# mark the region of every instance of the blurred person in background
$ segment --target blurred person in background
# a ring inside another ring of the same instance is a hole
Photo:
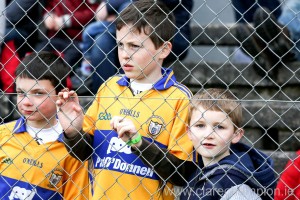
[[[253,23],[253,20],[254,14],[257,9],[257,8],[264,7],[268,8],[274,15],[277,19],[279,17],[281,13],[281,9],[280,8],[281,6],[280,1],[276,0],[271,0],[273,1],[267,0],[242,0],[244,1],[236,0],[232,0],[232,4],[234,12],[235,21],[239,23]]]
[[[278,18],[281,13],[281,5],[279,0],[245,0],[242,1],[238,0],[232,0],[233,11],[235,22],[238,23],[246,24],[253,23],[253,19],[255,11],[259,8],[264,7],[269,8],[267,9],[271,10],[275,17]],[[231,59],[232,62],[239,63],[251,63],[253,59],[246,54],[239,48],[235,48],[235,51]]]
[[[11,93],[14,92],[14,74],[15,70],[20,62],[27,52],[32,52],[37,42],[38,34],[38,25],[41,19],[41,15],[42,9],[45,3],[43,0],[39,1],[31,0],[6,0],[5,16],[6,22],[0,25],[6,24],[5,32],[2,45],[1,52],[1,63],[0,74],[2,85],[2,90],[7,93]],[[2,7],[5,1],[1,1]]]
[[[98,8],[97,8],[95,17],[96,21],[89,24],[84,30],[82,36],[82,50],[84,57],[81,63],[81,66],[76,73],[79,76],[72,76],[72,83],[74,88],[78,88],[82,85],[91,83],[89,77],[92,76],[93,70],[94,72],[93,64],[97,64],[101,63],[101,66],[106,66],[104,71],[103,69],[97,71],[94,76],[96,80],[100,79],[104,81],[118,72],[118,67],[113,65],[119,62],[115,51],[116,45],[115,39],[116,31],[114,21],[120,12],[126,7],[130,4],[131,0],[111,0],[109,1],[102,1]]]
[[[82,58],[82,54],[80,48],[80,43],[82,40],[82,32],[85,26],[94,20],[95,13],[97,8],[99,4],[94,0],[63,0],[65,1],[57,0],[50,0],[52,1],[47,1],[43,15],[44,20],[43,24],[46,30],[46,34],[41,38],[41,40],[37,46],[36,51],[40,51],[42,50],[49,51],[53,51],[62,56],[64,59],[74,71],[76,67],[80,62]]]
[[[256,11],[253,18],[254,22],[254,27],[239,25],[237,28],[237,36],[241,43],[244,51],[254,59],[256,63],[260,68],[264,75],[267,73],[270,77],[275,78],[278,76],[278,66],[282,64],[294,61],[300,61],[300,54],[299,50],[300,46],[299,39],[300,41],[300,23],[299,19],[300,15],[300,1],[296,0],[285,0],[282,5],[282,11],[278,19],[276,17],[271,10],[265,7],[259,8]]]

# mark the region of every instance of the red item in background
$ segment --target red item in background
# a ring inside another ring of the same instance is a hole
[[[16,51],[15,45],[13,40],[4,43],[3,45],[1,55],[1,60],[0,77],[2,84],[3,88],[2,88],[5,93],[13,93],[15,85],[14,84],[15,75],[15,71],[20,62],[19,56],[18,55]]]
[[[0,80],[2,83],[3,88],[1,89],[6,93],[13,93],[15,90],[15,86],[14,82],[15,78],[15,71],[20,62],[21,62],[17,52],[16,53],[16,48],[13,40],[4,43],[3,45],[1,55],[1,61],[0,59],[1,64],[0,71]],[[67,87],[71,89],[72,87],[70,76],[68,76],[67,79]],[[63,57],[63,54],[59,54],[59,56]],[[26,55],[30,54],[30,52],[26,54]]]
[[[68,82],[66,84],[68,88],[72,89],[72,84],[70,76],[68,76],[66,81]]]
[[[300,199],[300,150],[298,151],[297,152],[297,157],[293,161],[291,160],[288,162],[278,182],[275,192],[274,200],[295,200]]]

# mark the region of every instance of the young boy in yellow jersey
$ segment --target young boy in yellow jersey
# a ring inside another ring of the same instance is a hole
[[[162,185],[162,178],[154,172],[153,168],[144,164],[140,158],[131,152],[130,146],[142,138],[168,151],[173,155],[183,160],[187,160],[192,150],[192,144],[185,133],[189,101],[191,94],[187,87],[177,82],[172,70],[162,68],[162,64],[165,58],[170,54],[172,46],[171,40],[174,35],[174,16],[161,2],[150,0],[140,0],[130,5],[121,12],[116,22],[117,31],[116,36],[119,60],[126,75],[112,77],[100,87],[93,103],[84,116],[78,101],[77,95],[74,91],[58,93],[60,98],[56,103],[60,108],[59,119],[64,129],[66,146],[73,156],[81,160],[86,160],[91,156],[93,163],[93,178],[92,199],[166,199],[174,199],[171,184]],[[140,130],[141,137],[127,144],[120,139],[116,131],[111,128],[110,123],[113,116],[120,116],[126,119],[131,119]]]
[[[58,97],[57,95],[66,85],[66,78],[69,72],[69,69],[62,59],[52,53],[47,52],[33,53],[25,57],[16,70],[17,107],[21,116],[18,120],[7,123],[0,126],[0,199],[74,199],[88,199],[88,186],[87,169],[86,165],[70,156],[66,150],[60,136],[63,130],[57,118],[57,108],[55,103]]]

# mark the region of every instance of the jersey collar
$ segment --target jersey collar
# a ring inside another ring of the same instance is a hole
[[[20,133],[27,132],[26,127],[26,121],[24,117],[22,117],[17,120],[13,130],[13,133]]]
[[[24,117],[22,117],[18,119],[14,127],[13,132],[14,133],[19,134],[17,133],[22,133],[27,132],[26,127],[26,121]],[[57,140],[60,142],[63,142],[63,133],[61,133],[58,138]]]
[[[162,71],[163,77],[154,84],[153,88],[156,90],[165,90],[169,88],[175,84],[176,83],[176,79],[173,70],[169,69],[162,69]],[[129,87],[129,85],[130,81],[128,77],[124,76],[119,80],[118,79],[117,83],[122,86],[126,86]]]

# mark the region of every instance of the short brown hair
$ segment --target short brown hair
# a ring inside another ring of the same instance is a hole
[[[218,88],[212,88],[204,90],[203,91],[194,95],[190,102],[189,112],[188,117],[188,123],[190,126],[190,122],[192,114],[199,106],[203,107],[206,110],[220,111],[224,112],[228,115],[235,126],[235,130],[241,127],[242,121],[242,108],[241,104],[238,100],[232,93],[227,90],[222,89]]]
[[[15,72],[16,78],[20,77],[21,78],[26,78],[38,80],[49,80],[55,88],[56,94],[60,91],[67,86],[67,76],[69,75],[71,68],[65,63],[63,59],[54,53],[52,52],[42,51],[38,53],[34,52],[26,56],[18,66]]]
[[[174,15],[163,2],[151,0],[140,0],[131,4],[121,12],[119,16],[116,21],[116,27],[118,31],[123,27],[128,25],[132,25],[134,30],[138,31],[139,33],[143,32],[150,37],[151,40],[154,44],[157,49],[162,46],[164,42],[168,41],[172,42],[172,38],[174,37],[175,33],[175,19]]]

